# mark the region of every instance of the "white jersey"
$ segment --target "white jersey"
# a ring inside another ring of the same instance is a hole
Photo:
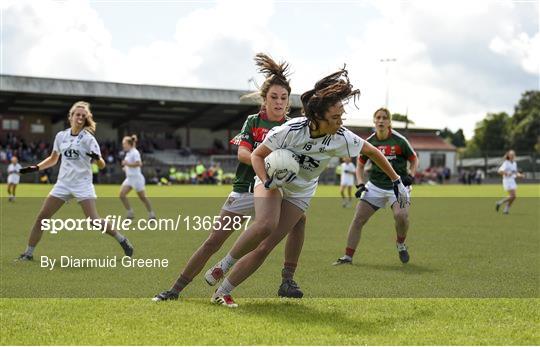
[[[280,126],[273,128],[268,134],[263,142],[263,144],[273,151],[282,148],[292,151],[299,163],[300,169],[296,179],[286,186],[292,192],[297,192],[314,191],[317,185],[319,176],[326,168],[331,158],[336,157],[358,157],[365,141],[347,129],[342,126],[335,135],[327,135],[317,138],[311,138],[308,119],[304,117],[299,117],[290,120]]]
[[[340,185],[350,186],[354,185],[356,167],[355,166],[352,162],[347,163],[343,162],[344,163],[340,164],[342,172],[340,180]]]
[[[134,147],[126,153],[125,158],[124,160],[129,164],[133,164],[138,161],[142,163],[140,152],[135,148]],[[125,172],[127,177],[137,176],[141,175],[141,168],[140,166],[134,167],[130,167],[126,165],[125,168]]]
[[[8,165],[8,170],[7,168],[8,174],[9,175],[19,175],[20,170],[22,167],[19,163],[15,164],[12,163]]]
[[[71,135],[71,129],[69,128],[58,133],[55,138],[54,143],[53,150],[62,156],[60,168],[57,183],[62,183],[71,187],[87,184],[92,184],[92,177],[91,158],[86,154],[92,152],[101,155],[99,146],[94,136],[86,130],[82,130],[78,135]]]
[[[355,165],[351,162],[347,163],[343,162],[341,165],[342,175],[348,177],[354,177],[356,169]]]
[[[509,184],[507,183],[513,184],[511,183],[515,184],[515,179],[517,176],[518,171],[517,170],[517,163],[514,161],[505,160],[501,166],[498,171],[502,171],[506,174],[504,175],[503,176],[503,184]]]

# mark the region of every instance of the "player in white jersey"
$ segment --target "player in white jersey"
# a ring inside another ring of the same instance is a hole
[[[99,220],[106,233],[116,238],[127,256],[132,256],[133,248],[127,238],[111,228],[108,224],[101,220],[96,209],[96,195],[92,180],[91,160],[95,160],[100,169],[105,167],[105,162],[101,156],[100,148],[94,136],[96,125],[88,102],[78,101],[71,107],[68,118],[70,123],[70,128],[59,132],[55,137],[52,154],[38,164],[20,169],[21,174],[43,170],[54,166],[62,156],[57,182],[45,200],[32,228],[25,252],[19,256],[18,260],[32,260],[34,250],[42,236],[43,232],[41,228],[43,220],[51,218],[67,201],[74,197],[79,203],[86,217],[92,220]]]
[[[149,215],[149,219],[155,219],[156,217],[150,202],[146,196],[145,191],[145,179],[141,171],[142,161],[140,153],[136,148],[137,140],[137,135],[133,135],[129,136],[125,136],[122,141],[123,150],[126,154],[122,164],[127,178],[123,181],[120,192],[119,197],[127,211],[127,215],[126,218],[133,219],[134,217],[134,213],[127,198],[127,194],[133,189],[135,189],[136,193],[147,209]]]
[[[351,157],[345,157],[343,163],[340,164],[342,173],[340,179],[340,192],[342,199],[342,207],[349,207],[352,202],[352,188],[355,184],[355,177],[356,169],[355,165],[351,161]],[[345,193],[346,189],[348,193],[348,201],[346,198]]]
[[[272,250],[294,226],[306,211],[317,187],[319,176],[333,157],[355,157],[362,153],[368,156],[382,168],[395,182],[397,200],[402,204],[408,204],[407,191],[397,174],[383,155],[375,148],[342,126],[343,102],[351,97],[355,98],[360,94],[360,90],[354,90],[348,78],[346,69],[343,69],[324,78],[316,83],[315,88],[304,93],[301,97],[305,117],[295,118],[272,130],[261,144],[252,154],[251,158],[254,170],[257,175],[255,186],[255,221],[238,239],[232,248],[245,255],[236,262],[231,272],[212,296],[211,302],[231,307],[237,306],[231,296],[232,290],[256,271]],[[281,148],[291,150],[299,162],[300,169],[296,178],[291,181],[291,177],[286,177],[280,180],[275,177],[268,177],[263,159],[273,151]]]
[[[19,172],[22,167],[18,162],[18,158],[15,156],[13,156],[7,170],[8,172],[7,183],[8,197],[8,201],[11,202],[15,201],[16,192],[16,188],[19,183],[20,179],[20,174]]]
[[[206,240],[193,254],[175,282],[169,290],[159,293],[154,297],[153,301],[177,300],[179,295],[202,270],[212,255],[216,253],[230,236],[236,231],[236,227],[228,227],[227,220],[240,217],[254,215],[254,206],[253,187],[255,174],[251,165],[251,153],[261,143],[272,128],[286,122],[291,90],[290,84],[287,78],[289,67],[287,62],[276,63],[272,58],[263,53],[258,53],[255,58],[258,69],[266,77],[257,94],[261,100],[261,109],[259,113],[248,117],[240,133],[230,142],[239,146],[237,157],[239,161],[233,185],[233,190],[224,204],[219,214],[219,220],[214,223],[214,228]],[[303,216],[288,235],[285,247],[284,265],[281,272],[282,282],[278,290],[278,296],[282,297],[297,298],[303,297],[303,293],[294,279],[294,276],[304,240],[305,216]],[[214,267],[203,275],[209,285],[216,285],[222,278],[221,267]],[[223,260],[223,267],[229,267],[229,260],[233,263],[239,258],[233,253],[228,253]]]
[[[516,188],[517,190],[516,178],[522,178],[523,176],[519,171],[518,173],[517,164],[515,161],[515,153],[513,150],[509,150],[505,155],[505,160],[498,170],[498,173],[503,177],[502,181],[504,190],[507,191],[509,196],[500,200],[496,204],[496,211],[498,212],[501,206],[506,203],[506,205],[503,211],[504,214],[508,214],[511,206],[516,198]]]

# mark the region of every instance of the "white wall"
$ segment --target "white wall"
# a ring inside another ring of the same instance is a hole
[[[430,163],[431,153],[441,153],[441,151],[431,151],[417,150],[417,154],[419,158],[419,166],[418,171],[422,171],[430,167]],[[446,160],[446,166],[451,169],[452,174],[456,174],[456,152],[450,151],[443,151],[446,157],[445,162]]]

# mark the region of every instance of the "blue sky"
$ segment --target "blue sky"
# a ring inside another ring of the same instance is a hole
[[[251,60],[256,52],[263,51],[291,63],[293,92],[300,93],[309,88],[318,79],[347,63],[352,81],[363,92],[357,109],[349,107],[349,119],[369,119],[374,110],[385,103],[386,91],[389,87],[389,106],[392,112],[408,113],[419,126],[461,128],[470,136],[476,123],[488,112],[511,111],[523,90],[539,89],[540,38],[538,1],[269,1],[230,0],[226,1],[8,1],[2,1],[2,73],[10,74],[151,84],[242,89],[253,88],[248,79],[254,78],[261,83]],[[388,67],[388,79],[381,58],[396,58]]]

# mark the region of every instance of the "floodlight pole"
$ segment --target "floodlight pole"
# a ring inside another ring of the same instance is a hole
[[[386,86],[385,106],[387,108],[388,108],[389,102],[389,64],[397,61],[397,59],[393,58],[382,58],[384,59],[380,59],[380,62],[384,64],[385,64],[385,68]]]

